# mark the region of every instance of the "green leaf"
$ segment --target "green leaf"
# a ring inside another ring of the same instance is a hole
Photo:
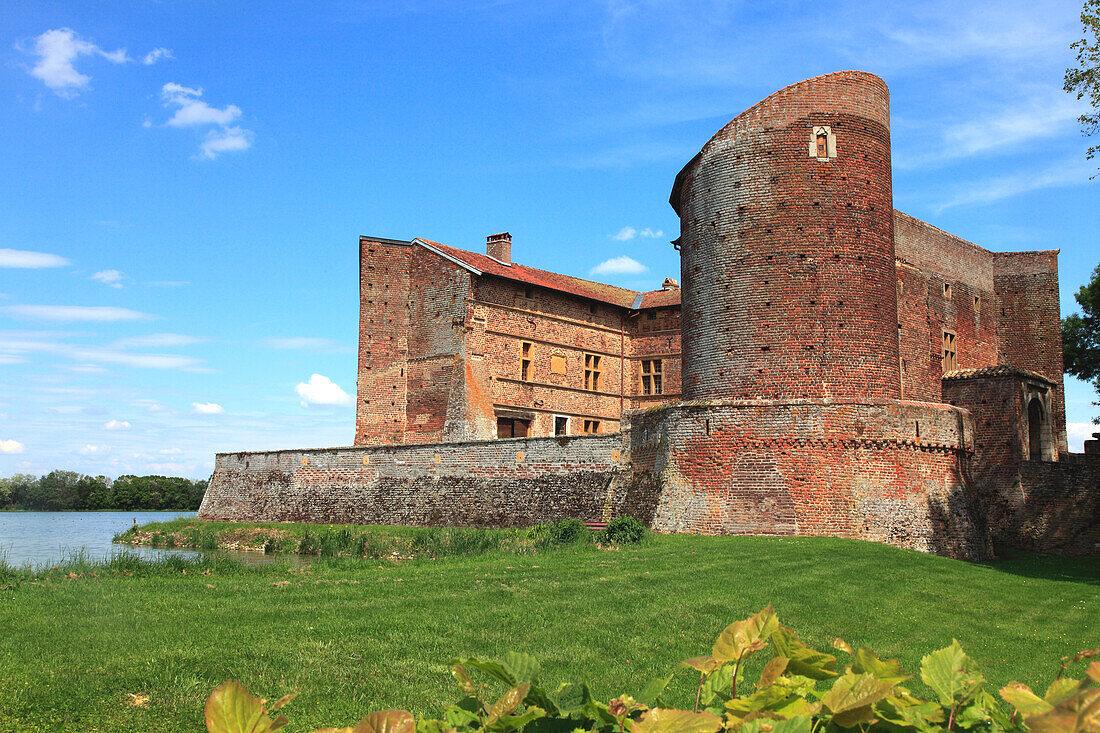
[[[510,731],[516,731],[521,729],[529,723],[535,720],[546,716],[546,712],[540,708],[536,707],[532,707],[527,709],[523,714],[514,716],[510,715],[503,716],[498,720],[485,726],[485,730],[497,733],[507,733]]]
[[[458,684],[460,690],[467,694],[475,694],[476,688],[469,676],[464,666],[460,664],[453,664],[451,667],[451,672]]]
[[[499,662],[473,657],[468,658],[455,658],[451,660],[452,667],[456,665],[476,669],[510,686],[516,685],[517,681],[513,675]]]
[[[527,695],[524,699],[524,704],[541,708],[550,716],[556,716],[560,715],[559,708],[555,702],[542,687],[532,683]]]
[[[865,722],[871,718],[871,705],[887,697],[895,685],[866,674],[857,674],[849,672],[835,681],[834,685],[821,699],[822,704],[834,714],[834,722],[843,727],[850,727],[860,722]]]
[[[720,663],[712,656],[706,655],[689,658],[681,662],[681,666],[692,668],[704,674],[711,674],[725,662]]]
[[[943,730],[939,724],[945,720],[942,708],[936,702],[926,702],[914,705],[910,704],[891,695],[875,706],[876,715],[882,719],[897,726],[908,727],[927,733]]]
[[[897,659],[883,660],[878,659],[870,650],[861,647],[853,655],[855,662],[852,668],[854,672],[872,675],[881,680],[896,683],[903,682],[911,677],[901,667]]]
[[[722,727],[722,722],[719,717],[711,713],[657,708],[646,712],[633,726],[633,733],[713,733]]]
[[[808,715],[803,715],[785,720],[778,720],[762,717],[744,722],[739,729],[740,733],[810,733],[812,726],[812,718]]]
[[[763,710],[770,710],[787,705],[792,697],[788,691],[773,685],[758,691],[747,697],[728,700],[725,704],[726,709],[739,717],[743,717],[748,713]]]
[[[458,705],[452,705],[445,710],[443,714],[443,718],[446,724],[452,728],[461,728],[478,722],[479,718],[477,714],[469,710]]]
[[[502,666],[511,676],[515,680],[514,684],[525,682],[537,682],[540,666],[537,660],[529,654],[514,652],[507,652],[500,661]]]
[[[360,721],[353,729],[353,733],[415,733],[416,723],[415,719],[408,711],[396,710],[373,712]]]
[[[801,641],[791,629],[780,626],[771,636],[771,641],[778,655],[789,659],[787,667],[789,672],[814,679],[825,679],[837,676],[837,664],[835,656],[812,649]]]
[[[562,713],[567,715],[579,712],[584,705],[588,703],[591,698],[589,690],[586,683],[574,684],[576,683],[566,683],[561,686],[556,694],[557,700],[557,704]]]
[[[1089,666],[1086,671],[1087,676],[1095,682],[1100,684],[1100,662],[1093,661]]]
[[[736,665],[725,665],[705,679],[702,689],[701,700],[704,706],[708,705],[720,696],[729,697],[734,674],[738,671]]]
[[[786,657],[776,656],[766,664],[761,674],[760,679],[756,686],[758,690],[769,687],[775,683],[782,675],[786,669],[789,661]]]
[[[251,696],[244,687],[235,681],[229,680],[215,689],[206,702],[205,711],[206,726],[209,733],[269,733],[285,726],[288,721],[282,714],[273,720],[266,715],[263,698]]]
[[[979,689],[985,678],[976,670],[973,661],[963,651],[956,639],[951,645],[923,657],[921,663],[921,680],[937,694],[941,704],[945,707],[954,707],[957,703],[965,701]]]
[[[768,640],[779,626],[774,610],[770,606],[746,620],[730,624],[719,636],[712,649],[712,656],[719,662],[735,662],[765,647]]]
[[[1053,705],[1039,697],[1026,685],[1014,681],[1000,690],[1000,695],[1025,717],[1045,713],[1052,709]]]
[[[977,725],[985,725],[990,721],[991,717],[987,711],[980,705],[972,704],[964,707],[958,710],[954,718],[954,725],[964,729],[968,729]]]
[[[1080,688],[1077,694],[1062,702],[1046,713],[1027,718],[1026,722],[1030,733],[1096,733],[1100,728],[1100,687]]]
[[[667,677],[661,678],[652,678],[636,699],[638,702],[647,707],[653,707],[673,678],[673,674]]]
[[[1066,678],[1062,678],[1053,681],[1042,698],[1053,707],[1073,696],[1076,692],[1080,684],[1077,680]]]

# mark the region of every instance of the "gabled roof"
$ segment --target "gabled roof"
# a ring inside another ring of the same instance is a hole
[[[421,238],[412,241],[479,275],[486,274],[544,288],[558,291],[628,309],[666,307],[680,304],[680,288],[651,291],[643,293],[611,285],[546,271],[513,263],[504,263],[485,255],[456,248]],[[633,305],[640,294],[642,300],[639,306]]]

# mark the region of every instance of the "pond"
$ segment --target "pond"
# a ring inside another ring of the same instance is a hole
[[[179,517],[194,517],[196,512],[174,511],[145,512],[139,511],[127,512],[106,511],[102,512],[0,512],[0,557],[13,566],[49,564],[58,562],[65,555],[82,550],[92,559],[101,559],[117,551],[124,550],[145,556],[155,556],[167,553],[194,555],[194,551],[163,549],[112,544],[113,536],[131,527],[135,521],[139,524],[155,521],[165,521]]]

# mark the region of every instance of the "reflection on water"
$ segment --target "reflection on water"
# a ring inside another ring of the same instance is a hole
[[[165,549],[112,543],[113,536],[131,527],[134,523],[141,524],[154,521],[166,521],[179,517],[194,517],[196,512],[0,512],[0,557],[12,566],[52,564],[75,552],[82,552],[90,559],[99,560],[121,550],[146,557],[155,557],[171,554],[193,557],[199,554],[196,550]],[[311,559],[298,556],[278,556],[244,552],[226,552],[225,555],[250,565],[262,565],[285,559],[295,566],[308,563]]]

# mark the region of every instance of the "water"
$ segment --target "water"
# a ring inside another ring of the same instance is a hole
[[[153,521],[165,521],[179,517],[195,517],[195,512],[170,511],[166,512],[135,511],[131,512],[0,512],[0,556],[13,566],[47,564],[59,562],[64,555],[83,549],[91,559],[100,559],[120,550],[151,557],[167,553],[195,555],[194,551],[165,549],[112,544],[113,536],[131,527],[136,519],[138,525]]]

